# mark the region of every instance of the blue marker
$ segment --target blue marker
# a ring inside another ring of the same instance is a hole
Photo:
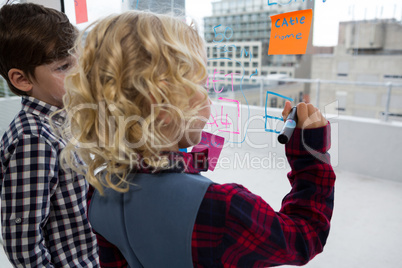
[[[296,107],[293,107],[290,112],[284,125],[280,133],[279,132],[278,141],[282,144],[286,144],[290,139],[296,127],[298,119],[297,118],[297,111]]]

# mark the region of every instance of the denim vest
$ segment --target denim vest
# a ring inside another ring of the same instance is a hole
[[[94,230],[116,246],[117,246],[128,262],[131,268],[143,267],[150,268],[172,267],[177,268],[184,268],[193,267],[191,246],[191,242],[193,229],[200,205],[207,190],[212,181],[199,174],[173,173],[147,174],[140,173],[128,176],[128,180],[133,183],[127,193],[119,193],[111,189],[106,189],[103,197],[98,191],[94,191],[89,210],[89,219]]]

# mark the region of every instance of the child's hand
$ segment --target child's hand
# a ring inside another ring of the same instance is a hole
[[[298,116],[297,128],[307,129],[310,128],[317,128],[322,127],[327,125],[327,121],[318,109],[311,104],[307,104],[302,102],[297,105],[297,118]],[[287,101],[283,110],[282,115],[285,121],[292,107],[290,102],[288,101]]]

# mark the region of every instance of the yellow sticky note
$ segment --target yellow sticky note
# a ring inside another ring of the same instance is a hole
[[[271,16],[271,34],[269,46],[268,55],[301,54],[305,54],[306,52],[308,42],[311,26],[313,13],[311,9],[304,10],[285,13],[277,15]]]

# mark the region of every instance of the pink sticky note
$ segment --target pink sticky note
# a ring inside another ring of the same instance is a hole
[[[218,160],[224,144],[224,138],[207,132],[202,131],[202,135],[201,142],[197,145],[193,147],[192,152],[200,152],[206,150],[204,149],[208,149],[208,162],[209,164],[208,169],[212,171],[215,169]]]
[[[86,0],[74,0],[75,7],[76,23],[77,24],[83,23],[88,21],[87,3]]]

